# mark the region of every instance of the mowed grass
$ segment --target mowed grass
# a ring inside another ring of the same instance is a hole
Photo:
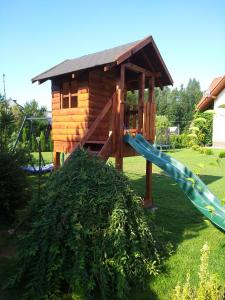
[[[210,247],[211,251],[209,266],[210,271],[217,273],[222,283],[225,283],[225,234],[208,222],[204,218],[191,203],[178,186],[158,168],[153,165],[153,193],[154,203],[158,208],[155,213],[155,223],[161,227],[164,234],[164,239],[172,243],[174,247],[174,252],[167,260],[165,264],[165,270],[157,277],[151,281],[149,285],[150,291],[141,295],[137,292],[131,299],[156,299],[165,300],[169,299],[172,292],[178,281],[183,282],[186,278],[188,271],[191,275],[191,281],[195,286],[198,281],[198,274],[200,259],[200,251],[206,241]],[[197,173],[215,195],[221,199],[225,198],[225,159],[217,161],[218,154],[208,156],[189,149],[166,152],[180,161]],[[124,170],[132,182],[134,188],[140,195],[144,196],[145,184],[145,160],[140,157],[133,157],[131,158],[126,158],[124,164]]]
[[[191,274],[191,282],[197,285],[200,251],[205,242],[209,244],[211,251],[209,266],[211,272],[217,273],[222,283],[225,283],[225,234],[211,224],[205,221],[205,219],[190,202],[177,185],[157,167],[153,166],[153,194],[154,202],[158,209],[156,211],[154,215],[155,223],[159,226],[164,240],[173,244],[174,253],[165,261],[165,267],[161,274],[151,280],[149,284],[149,289],[144,293],[137,290],[132,292],[131,299],[136,300],[142,299],[165,300],[170,299],[171,294],[178,281],[184,281],[188,272]],[[221,199],[225,198],[225,159],[222,159],[217,162],[218,154],[221,150],[214,151],[214,155],[208,156],[189,149],[166,152],[180,161],[199,174],[202,179],[209,187],[214,194]],[[144,196],[145,188],[145,167],[146,161],[141,157],[124,158],[124,171],[131,181],[132,186],[140,196]],[[14,243],[13,238],[7,235],[7,226],[2,226],[0,237],[0,280],[3,282],[9,270],[14,253]],[[8,292],[0,292],[0,299],[6,300],[13,299],[21,299],[16,291]],[[42,153],[47,164],[52,161],[52,153]],[[31,181],[37,191],[37,178],[32,176]],[[110,159],[110,162],[114,163],[114,159]],[[38,154],[34,155],[38,160]],[[43,175],[42,180],[46,180]]]

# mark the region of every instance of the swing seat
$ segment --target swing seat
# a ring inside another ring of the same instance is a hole
[[[49,164],[44,165],[46,166],[41,166],[39,169],[39,166],[25,166],[21,167],[24,171],[32,174],[36,174],[40,173],[42,174],[50,172],[54,171],[53,170],[53,163]]]

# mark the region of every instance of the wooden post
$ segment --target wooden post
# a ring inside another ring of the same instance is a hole
[[[56,170],[60,168],[60,152],[54,152],[54,169]]]
[[[138,108],[138,133],[142,133],[143,131],[143,113],[144,99],[145,81],[145,73],[141,73],[139,79],[139,91]]]
[[[153,207],[152,189],[152,163],[148,161],[146,161],[146,191],[143,205],[145,208],[149,207]],[[149,81],[149,92],[148,101],[152,104],[154,100],[154,92],[155,80],[153,76]],[[152,127],[156,125],[153,124],[150,124],[150,131]],[[150,121],[151,120],[155,118],[150,117]],[[151,109],[150,112],[152,111]]]
[[[116,168],[122,170],[123,168],[123,145],[124,125],[124,92],[125,72],[125,66],[121,64],[119,83],[118,81],[117,90],[117,108],[116,129],[116,147],[115,164]]]

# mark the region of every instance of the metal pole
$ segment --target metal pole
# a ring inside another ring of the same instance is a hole
[[[40,192],[41,176],[41,150],[40,143],[40,139],[38,136],[36,139],[38,146],[39,158],[39,162],[38,177],[38,199],[40,199]]]
[[[27,118],[26,114],[22,122],[18,135],[15,143],[13,147],[13,152],[14,152],[17,145],[21,136],[24,125],[27,119]]]
[[[6,96],[5,83],[5,74],[3,74],[3,81],[4,95],[4,99],[6,102]]]

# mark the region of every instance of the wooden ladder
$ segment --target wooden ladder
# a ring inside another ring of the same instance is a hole
[[[112,134],[110,134],[108,139],[105,141],[91,141],[90,139],[92,135],[102,120],[108,112],[112,106],[113,102],[113,100],[114,94],[108,101],[93,123],[92,123],[90,128],[89,128],[80,142],[75,146],[70,154],[65,161],[66,164],[71,158],[71,155],[79,148],[83,147],[89,150],[90,154],[92,155],[96,155],[101,157],[105,160],[107,160],[111,153],[112,145]]]

